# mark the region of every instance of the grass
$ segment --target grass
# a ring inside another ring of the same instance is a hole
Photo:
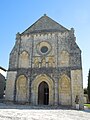
[[[90,110],[90,104],[84,104],[84,106],[87,106]]]

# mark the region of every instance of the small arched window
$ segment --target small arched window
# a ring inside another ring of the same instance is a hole
[[[29,66],[29,54],[25,51],[24,51],[20,54],[19,61],[19,68],[28,68]]]

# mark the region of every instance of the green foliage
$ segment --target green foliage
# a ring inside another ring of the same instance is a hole
[[[88,94],[87,88],[84,88],[84,94]]]
[[[84,104],[84,106],[88,106],[86,107],[90,108],[90,104]]]
[[[87,86],[88,94],[88,98],[90,102],[90,70],[89,68],[88,79],[88,88]]]

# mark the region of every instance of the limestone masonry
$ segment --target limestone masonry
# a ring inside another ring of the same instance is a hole
[[[74,29],[69,30],[64,27],[45,15],[44,15],[32,25],[22,33],[17,33],[16,37],[16,41],[14,46],[10,54],[9,67],[7,74],[6,93],[6,100],[15,102],[20,103],[28,103],[31,105],[60,105],[75,106],[75,99],[78,94],[79,100],[80,108],[83,108],[83,85],[82,72],[81,51],[77,44],[76,43],[76,39],[74,35]]]

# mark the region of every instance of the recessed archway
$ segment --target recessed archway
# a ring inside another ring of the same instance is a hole
[[[48,105],[53,105],[54,103],[54,87],[53,89],[54,85],[53,80],[45,74],[40,74],[42,75],[38,75],[33,81],[31,87],[31,100],[32,104],[37,105],[39,104],[38,100],[39,100],[38,96],[39,98],[38,91],[38,90],[42,88],[40,86],[43,86],[43,82],[45,82],[46,87],[47,85],[49,95],[47,96],[49,97],[48,100]],[[40,85],[40,84],[41,84],[42,85]]]
[[[41,105],[48,105],[49,103],[49,88],[48,84],[44,81],[40,83],[38,87],[38,104]]]
[[[27,83],[27,79],[24,75],[20,75],[17,79],[16,84],[16,100],[17,102],[21,102],[22,103],[27,101],[27,87],[28,89]]]
[[[64,105],[71,105],[71,89],[70,84],[71,86],[70,79],[67,75],[64,74],[60,77],[59,82],[59,104]]]

